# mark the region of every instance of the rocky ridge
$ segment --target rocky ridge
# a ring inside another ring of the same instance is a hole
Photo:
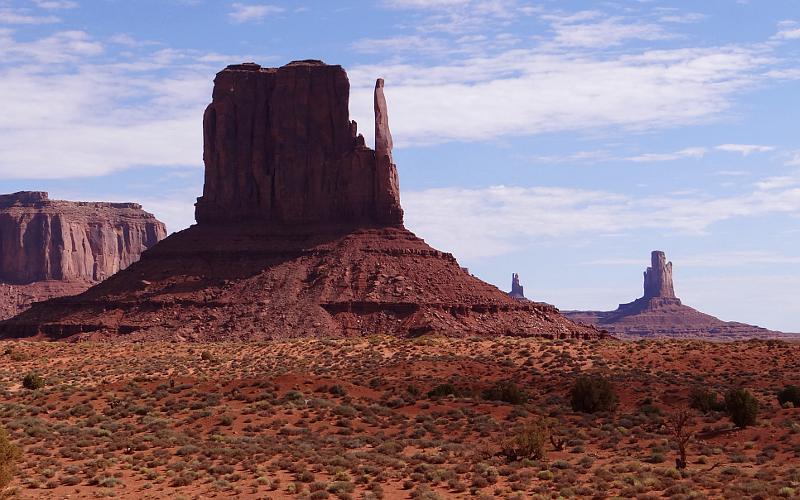
[[[298,61],[279,68],[264,68],[252,63],[230,66],[216,76],[212,102],[204,116],[205,187],[196,205],[197,224],[164,240],[133,265],[79,296],[52,300],[0,325],[0,335],[11,337],[207,340],[240,340],[308,336],[389,334],[407,336],[427,333],[538,336],[553,338],[596,338],[602,336],[595,328],[574,325],[551,305],[513,300],[506,293],[465,273],[451,254],[435,250],[403,227],[397,173],[392,156],[392,142],[382,79],[377,81],[374,96],[376,149],[368,148],[348,114],[349,83],[344,69],[317,61]]]
[[[135,203],[81,202],[50,200],[46,192],[25,191],[0,196],[0,319],[11,317],[28,308],[32,303],[52,298],[79,293],[128,266],[139,259],[143,251],[151,247],[166,236],[165,226]]]

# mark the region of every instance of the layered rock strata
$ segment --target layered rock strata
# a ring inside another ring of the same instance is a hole
[[[50,301],[0,325],[0,335],[57,338],[121,338],[193,340],[231,340],[338,335],[500,334],[557,338],[597,338],[597,330],[567,321],[553,306],[531,302],[522,303],[465,272],[452,255],[433,249],[403,226],[383,82],[378,79],[374,95],[376,150],[369,149],[348,116],[349,83],[343,68],[314,61],[299,61],[280,68],[263,68],[251,63],[228,67],[217,75],[212,102],[204,116],[206,182],[196,207],[197,224],[164,240],[135,264],[79,296]]]
[[[79,202],[50,200],[46,192],[20,192],[0,196],[0,318],[10,317],[24,310],[32,303],[56,297],[78,293],[103,280],[138,260],[142,253],[166,236],[165,226],[152,215],[142,210],[140,205],[132,203]]]
[[[751,338],[797,338],[792,334],[787,334],[743,323],[723,321],[713,316],[703,313],[683,304],[680,299],[675,296],[672,273],[672,262],[667,262],[664,252],[654,250],[651,255],[651,266],[644,272],[644,293],[642,297],[630,303],[622,304],[614,311],[565,311],[564,315],[576,322],[596,327],[609,332],[618,337],[632,339],[658,337],[687,338],[700,338],[710,340],[737,340]]]

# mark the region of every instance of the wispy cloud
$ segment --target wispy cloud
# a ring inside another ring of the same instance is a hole
[[[28,9],[17,9],[9,7],[4,7],[0,3],[0,25],[35,25],[59,23],[61,19],[52,15],[41,15],[33,13]]]
[[[707,149],[703,147],[692,147],[669,153],[647,153],[627,158],[627,160],[635,162],[655,162],[672,161],[691,158],[696,159],[702,158],[707,154]]]
[[[526,249],[546,239],[567,238],[573,242],[581,238],[622,235],[643,230],[689,234],[703,234],[715,223],[733,218],[751,217],[769,214],[794,214],[800,210],[800,188],[795,177],[793,182],[761,181],[749,192],[734,196],[716,196],[705,193],[672,194],[663,196],[635,197],[612,192],[565,188],[497,186],[479,189],[443,188],[407,193],[402,196],[409,226],[436,246],[452,249],[457,256],[470,259],[501,255]]]
[[[785,21],[779,24],[779,30],[774,37],[775,38],[781,40],[793,40],[800,39],[800,24],[795,21]]]
[[[247,4],[236,2],[231,5],[231,10],[228,14],[228,17],[231,22],[238,24],[252,22],[261,22],[268,16],[285,12],[284,8],[279,6],[266,4]]]
[[[48,10],[71,9],[77,8],[79,6],[78,2],[70,0],[32,0],[37,7]]]
[[[714,148],[721,151],[738,153],[744,156],[747,156],[753,153],[760,153],[773,151],[775,147],[760,145],[738,144],[722,144]]]

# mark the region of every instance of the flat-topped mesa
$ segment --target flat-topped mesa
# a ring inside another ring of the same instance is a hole
[[[0,194],[0,207],[7,207],[19,204],[26,205],[43,202],[49,200],[48,193],[41,191],[22,191],[9,194]]]
[[[142,253],[166,236],[166,227],[151,214],[142,210],[140,205],[135,203],[83,202],[50,200],[46,192],[24,191],[0,196],[0,283],[21,285],[50,280],[90,283],[101,281],[138,260]]]
[[[672,272],[672,262],[667,262],[664,251],[653,251],[651,254],[651,265],[644,273],[644,299],[657,298],[663,298],[672,299],[676,298],[674,290]]]
[[[509,296],[516,299],[525,299],[523,286],[521,286],[518,273],[512,273],[512,285],[510,293],[509,291]]]
[[[392,145],[382,81],[378,81],[375,91],[375,116],[376,150],[368,149],[349,116],[349,81],[343,67],[310,60],[296,61],[279,68],[263,68],[253,62],[230,66],[216,75],[212,102],[204,113],[204,145],[205,183],[202,197],[198,198],[195,215],[198,224],[220,224],[250,222],[270,226],[294,227],[315,226],[373,227],[402,225],[403,213],[400,205],[397,172],[391,156]]]

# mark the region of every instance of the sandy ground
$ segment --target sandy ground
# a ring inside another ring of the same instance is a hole
[[[0,347],[0,421],[23,454],[9,492],[21,498],[466,498],[470,497],[533,498],[757,498],[796,497],[800,492],[800,409],[780,408],[775,393],[787,384],[800,385],[800,345],[768,340],[723,344],[692,341],[653,341],[641,342],[421,337],[410,341],[376,335],[370,338],[223,344],[5,342]],[[690,391],[698,386],[723,394],[731,388],[746,387],[760,400],[759,423],[746,429],[734,429],[725,413],[692,411],[695,437],[689,444],[689,467],[682,471],[674,469],[676,454],[668,427],[671,414],[688,405]],[[585,414],[572,411],[568,394],[576,377],[587,372],[612,379],[621,401],[614,412]],[[543,460],[510,460],[498,453],[525,423],[549,418],[551,432],[564,442],[561,451],[548,441]],[[509,380],[528,395],[528,402],[515,404],[485,399],[483,390]],[[22,378],[33,371],[43,376],[48,385],[38,391],[22,388]],[[450,383],[458,394],[430,397],[428,391]]]

